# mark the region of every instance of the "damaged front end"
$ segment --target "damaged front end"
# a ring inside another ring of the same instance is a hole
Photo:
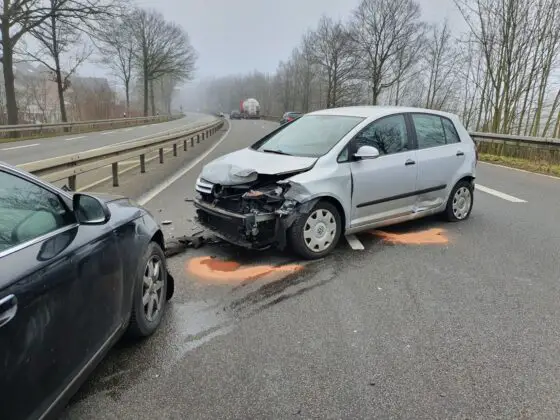
[[[246,181],[233,185],[226,185],[210,182],[202,177],[197,180],[196,189],[200,196],[193,201],[197,211],[197,219],[200,224],[211,231],[217,236],[229,242],[251,249],[263,249],[273,246],[284,248],[286,244],[286,233],[299,215],[310,210],[315,203],[310,201],[303,203],[290,198],[290,192],[294,185],[286,179],[302,171],[276,175],[261,175],[250,171],[242,174]]]

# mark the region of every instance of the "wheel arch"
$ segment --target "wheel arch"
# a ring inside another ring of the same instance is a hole
[[[173,277],[166,262],[167,272],[167,277],[168,283],[167,281],[166,299],[169,300],[171,299],[174,293],[175,282]],[[165,241],[163,233],[159,228],[152,236],[150,242],[154,242],[158,244],[165,253],[166,248],[165,247]]]
[[[347,222],[346,214],[342,205],[340,201],[334,197],[325,195],[325,196],[316,197],[317,201],[325,201],[331,204],[336,208],[339,213],[341,220],[341,235],[344,235],[344,233],[346,229],[346,220]]]

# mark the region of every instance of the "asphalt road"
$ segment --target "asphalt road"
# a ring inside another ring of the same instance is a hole
[[[560,415],[560,267],[559,180],[480,163],[477,181],[486,191],[476,191],[474,212],[468,221],[451,225],[434,218],[357,236],[366,250],[354,251],[343,240],[334,254],[319,262],[303,263],[289,254],[248,252],[223,244],[211,244],[169,259],[177,289],[161,329],[150,339],[138,344],[122,343],[109,354],[72,401],[62,417],[66,419],[206,419],[315,418],[328,419],[377,418],[427,419],[440,418],[522,418],[557,419]],[[202,162],[145,204],[158,219],[173,221],[166,229],[167,238],[193,232],[191,198]],[[274,126],[274,122],[233,121],[231,131],[203,162],[255,141]]]
[[[70,154],[123,142],[131,141],[144,136],[152,135],[179,128],[187,124],[213,118],[203,114],[189,113],[186,117],[165,123],[161,123],[88,133],[75,133],[70,135],[40,139],[36,139],[0,144],[0,160],[14,165]]]

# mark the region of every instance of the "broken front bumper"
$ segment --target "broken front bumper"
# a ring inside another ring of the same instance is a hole
[[[275,213],[264,213],[242,214],[233,212],[217,207],[210,203],[202,201],[200,198],[195,198],[194,203],[197,213],[197,221],[204,227],[208,229],[218,237],[223,239],[228,242],[251,249],[261,249],[272,245],[285,243],[285,230],[280,221],[279,216]]]

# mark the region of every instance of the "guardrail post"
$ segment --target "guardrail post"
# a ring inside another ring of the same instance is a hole
[[[177,145],[175,142],[173,145],[173,154],[176,158],[177,154]]]
[[[76,189],[76,175],[72,175],[68,177],[68,186],[71,191],[75,191]]]
[[[187,151],[187,142],[186,138],[183,142],[183,145],[184,151]]]
[[[119,186],[118,173],[118,162],[114,162],[113,164],[112,162],[112,173],[113,183],[113,187],[117,187]]]
[[[201,134],[197,134],[197,143],[200,143],[200,138]]]
[[[163,148],[160,148],[159,151],[159,163],[162,164],[164,163],[164,155],[163,151],[164,152]]]
[[[140,169],[141,173],[145,173],[146,172],[145,167],[145,155],[143,154],[141,155],[140,156]]]
[[[191,147],[194,147],[194,137],[195,136],[191,137]]]

